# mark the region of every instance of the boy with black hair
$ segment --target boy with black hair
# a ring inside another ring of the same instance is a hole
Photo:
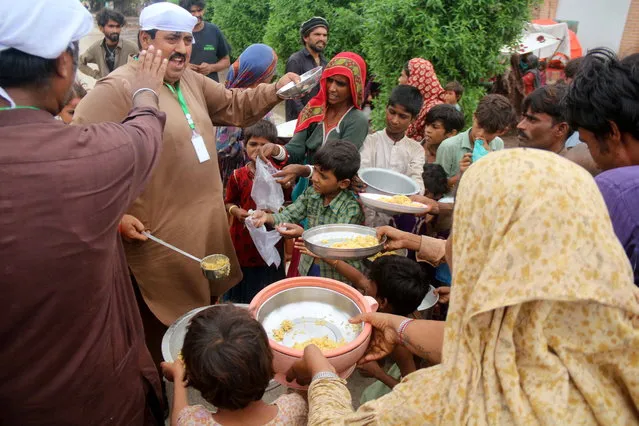
[[[487,152],[504,149],[504,143],[500,136],[506,133],[516,120],[515,111],[507,98],[501,95],[489,94],[481,99],[473,116],[473,126],[466,131],[443,141],[437,150],[436,163],[441,165],[447,173],[450,190],[458,183],[462,173],[471,165],[471,157],[477,141],[482,141],[483,147]]]
[[[464,129],[465,121],[463,114],[451,105],[445,104],[440,104],[432,107],[425,116],[425,137],[422,144],[426,157],[426,163],[434,163],[436,159],[437,150],[440,144],[446,139],[455,136]]]
[[[308,228],[330,224],[363,224],[364,218],[360,205],[352,192],[349,188],[353,179],[360,167],[360,155],[354,144],[344,140],[332,140],[326,142],[316,153],[313,158],[314,171],[310,179],[312,184],[297,200],[279,213],[272,214],[257,210],[252,216],[253,224],[257,227],[267,224],[276,227],[280,232],[288,237],[300,237],[303,230],[298,224],[306,218]],[[315,261],[308,255],[302,255],[298,269],[300,275],[320,276],[345,281],[344,277],[330,268],[325,262]],[[361,270],[361,262],[357,261],[350,264]],[[292,228],[293,232],[286,232]]]
[[[361,159],[361,168],[375,167],[389,169],[403,174],[414,180],[419,186],[422,193],[424,189],[422,174],[425,158],[424,151],[418,142],[406,136],[406,132],[411,123],[417,118],[423,102],[422,96],[417,88],[407,85],[399,85],[392,90],[386,109],[386,127],[376,133],[368,135],[360,151]],[[366,222],[368,226],[387,225],[391,217],[366,209]]]
[[[448,181],[446,172],[440,164],[425,164],[422,176],[425,186],[425,191],[424,196],[436,201],[441,199],[448,191]]]
[[[461,111],[461,107],[459,106],[459,102],[463,95],[464,87],[457,81],[452,81],[447,83],[444,88],[445,92],[443,96],[444,102],[447,104],[453,105],[458,111]]]

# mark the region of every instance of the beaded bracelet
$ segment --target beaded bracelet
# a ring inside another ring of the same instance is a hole
[[[399,343],[403,345],[404,343],[404,339],[403,335],[407,327],[414,319],[413,319],[408,318],[403,320],[398,328],[398,333]]]

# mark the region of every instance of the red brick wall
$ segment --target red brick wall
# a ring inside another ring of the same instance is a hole
[[[630,6],[622,38],[619,49],[619,55],[624,56],[635,53],[639,53],[639,0],[632,0]]]

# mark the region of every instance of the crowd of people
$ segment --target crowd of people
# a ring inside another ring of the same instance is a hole
[[[0,283],[8,305],[1,313],[0,425],[161,425],[169,411],[164,379],[174,382],[170,418],[172,425],[302,424],[638,424],[639,413],[639,56],[619,57],[608,49],[595,49],[567,64],[562,82],[546,86],[533,54],[514,62],[503,78],[508,92],[483,96],[467,124],[460,104],[465,88],[454,80],[442,85],[429,59],[408,57],[385,106],[385,128],[373,129],[364,110],[371,97],[371,79],[363,56],[344,51],[327,60],[323,54],[329,42],[329,21],[312,16],[298,28],[302,48],[287,60],[286,73],[274,82],[279,55],[268,45],[252,44],[231,63],[231,47],[218,27],[204,20],[204,1],[156,2],[141,10],[137,45],[120,38],[125,18],[115,10],[101,10],[94,19],[104,37],[79,55],[79,40],[93,28],[94,18],[78,0],[32,0],[0,7],[0,151]],[[249,303],[260,290],[288,276],[315,276],[338,280],[377,300],[379,310],[350,319],[354,323],[368,322],[374,327],[370,345],[358,365],[359,372],[378,380],[364,391],[357,411],[348,388],[319,348],[310,344],[286,376],[308,386],[307,394],[288,392],[269,405],[261,400],[275,371],[266,331],[241,304]],[[386,255],[370,261],[343,261],[320,258],[299,240],[305,228],[339,223],[371,226],[387,239],[386,251],[406,250],[407,255]],[[357,171],[371,167],[387,169],[411,178],[420,192],[410,198],[427,206],[427,213],[390,215],[364,207],[358,194],[367,190]],[[318,65],[324,67],[319,84],[302,98],[285,100],[286,120],[297,120],[292,138],[279,138],[272,111],[282,100],[276,91]],[[286,203],[279,211],[258,209],[252,193],[259,163],[271,164]],[[148,240],[149,232],[198,257],[220,252],[230,259],[230,275],[210,282],[195,262]],[[179,361],[163,362],[161,340],[170,325],[188,311],[213,304],[191,320]],[[284,239],[274,247],[285,261],[279,264],[266,262],[251,236],[248,227],[275,229]],[[432,285],[440,300],[428,319],[417,310]],[[188,403],[187,387],[195,388],[217,411]],[[64,22],[43,44],[32,30]],[[77,69],[99,81],[88,91],[76,81]],[[502,137],[516,131],[520,148],[506,148]]]

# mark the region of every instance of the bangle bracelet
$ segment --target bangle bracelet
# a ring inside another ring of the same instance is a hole
[[[239,206],[235,205],[231,205],[233,206],[229,207],[228,212],[230,214],[232,214],[232,210],[233,208],[237,208]]]
[[[154,95],[155,95],[156,100],[159,102],[159,96],[157,92],[150,88],[140,88],[133,93],[132,98],[133,99],[139,94],[146,91],[150,92]]]
[[[273,155],[272,158],[277,161],[281,161],[285,159],[286,159],[286,154],[287,154],[286,150],[282,146],[278,145],[279,149],[279,151],[277,155]]]
[[[399,343],[403,345],[404,343],[404,333],[407,327],[414,319],[406,318],[401,322],[399,327],[398,328],[398,335]]]
[[[311,384],[317,380],[324,379],[339,379],[338,375],[332,372],[328,371],[323,371],[314,375],[311,380]]]

